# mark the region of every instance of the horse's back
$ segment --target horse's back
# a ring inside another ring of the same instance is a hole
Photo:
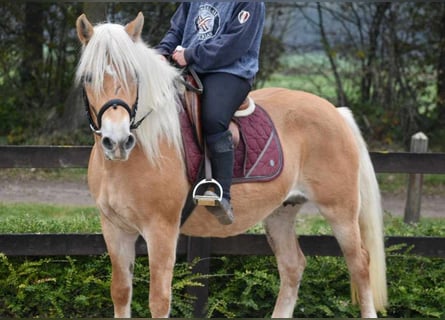
[[[348,149],[354,149],[355,144],[355,140],[351,130],[347,123],[332,103],[323,98],[304,91],[291,90],[282,88],[266,88],[257,90],[251,92],[251,95],[257,104],[262,106],[270,115],[279,133],[283,143],[287,143],[286,139],[305,141],[310,143],[314,148],[318,143],[323,150],[331,143],[337,147],[343,145]]]
[[[251,92],[251,95],[257,104],[265,108],[273,118],[274,117],[279,114],[287,116],[291,113],[296,113],[309,116],[320,118],[320,110],[327,114],[323,118],[326,116],[332,116],[334,117],[339,116],[335,110],[335,106],[327,100],[314,94],[303,91],[280,88],[263,88]]]

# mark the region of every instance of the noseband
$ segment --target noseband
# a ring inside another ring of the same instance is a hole
[[[139,92],[139,87],[137,87],[137,93],[135,102],[131,108],[126,102],[120,99],[112,99],[106,102],[100,109],[97,114],[91,106],[87,96],[85,86],[83,86],[83,96],[85,107],[86,115],[91,129],[95,134],[100,135],[103,133],[101,132],[102,118],[103,114],[110,108],[122,107],[128,112],[130,120],[130,130],[137,129],[145,118],[153,111],[151,110],[138,121],[135,121],[138,106]],[[97,126],[94,121],[91,112],[92,109],[97,119]]]

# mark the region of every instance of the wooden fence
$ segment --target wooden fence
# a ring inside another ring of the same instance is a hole
[[[0,251],[9,256],[99,255],[106,252],[105,244],[101,234],[0,234]],[[0,146],[0,168],[86,168],[91,147],[77,146],[68,147],[52,146]],[[190,262],[197,256],[202,258],[219,255],[273,255],[264,235],[256,235],[244,234],[227,238],[199,238],[180,236],[178,243],[177,255],[185,255]],[[385,153],[371,152],[370,155],[376,172],[384,173],[433,174],[445,174],[445,153]],[[386,247],[405,243],[404,250],[409,247],[412,254],[424,256],[445,258],[445,237],[400,237],[392,236],[385,239]],[[335,239],[331,236],[308,236],[299,236],[300,244],[306,255],[339,256],[341,252]],[[195,306],[195,317],[203,316],[203,311],[208,295],[207,286],[190,289],[190,293],[198,297]],[[209,274],[209,259],[203,259],[193,270],[203,274]],[[136,245],[137,255],[146,255],[147,251],[146,245],[143,239],[139,239]]]
[[[91,147],[85,146],[0,146],[0,168],[83,168],[87,167]],[[413,173],[436,174],[445,174],[445,153],[434,153],[378,152],[370,152],[371,159],[375,168],[376,172],[385,173]]]
[[[13,256],[23,256],[34,255],[38,256],[53,255],[97,255],[105,252],[105,246],[101,235],[78,234],[74,235],[10,234],[0,235],[0,252]],[[60,146],[0,146],[0,168],[83,168],[87,167],[91,147],[81,146],[64,147]],[[186,254],[190,256],[188,250],[198,251],[205,255],[267,255],[272,254],[264,235],[242,235],[223,239],[212,238],[210,246],[199,240],[181,237],[178,244],[178,254]],[[445,174],[445,153],[387,153],[371,152],[370,155],[376,172],[420,174],[424,173],[437,174]],[[404,243],[412,247],[412,254],[434,257],[445,257],[445,238],[437,237],[387,237],[386,242],[387,246]],[[299,240],[305,253],[309,255],[338,255],[340,251],[332,236],[300,236]],[[146,249],[140,240],[137,249],[138,254],[146,254]],[[192,240],[194,245],[189,245]],[[244,238],[248,236],[248,241]]]

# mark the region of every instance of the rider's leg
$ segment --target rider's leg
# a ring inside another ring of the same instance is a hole
[[[202,121],[203,131],[210,154],[210,158],[212,165],[213,178],[217,180],[221,185],[223,189],[223,200],[221,206],[213,208],[221,223],[227,224],[231,223],[233,219],[233,215],[230,203],[230,186],[232,181],[233,163],[234,154],[232,136],[228,128],[234,113],[242,103],[251,89],[250,81],[231,74],[223,73],[212,73],[208,74],[202,74],[200,77],[204,87],[204,92],[202,96]]]
[[[234,156],[234,150],[231,131],[227,130],[221,134],[216,134],[207,136],[207,143],[211,161],[213,178],[219,182],[223,190],[221,203],[215,207],[208,207],[209,211],[213,213],[220,223],[225,224],[230,224],[234,221],[233,212],[230,202],[231,198],[230,191],[232,180]],[[208,191],[206,195],[211,195],[213,191]]]

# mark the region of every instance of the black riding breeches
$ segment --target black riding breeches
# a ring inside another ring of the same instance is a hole
[[[201,100],[202,106],[202,120],[203,132],[206,137],[222,134],[227,130],[232,117],[238,108],[246,98],[251,88],[250,81],[228,73],[208,73],[204,74],[199,74],[204,90]]]

